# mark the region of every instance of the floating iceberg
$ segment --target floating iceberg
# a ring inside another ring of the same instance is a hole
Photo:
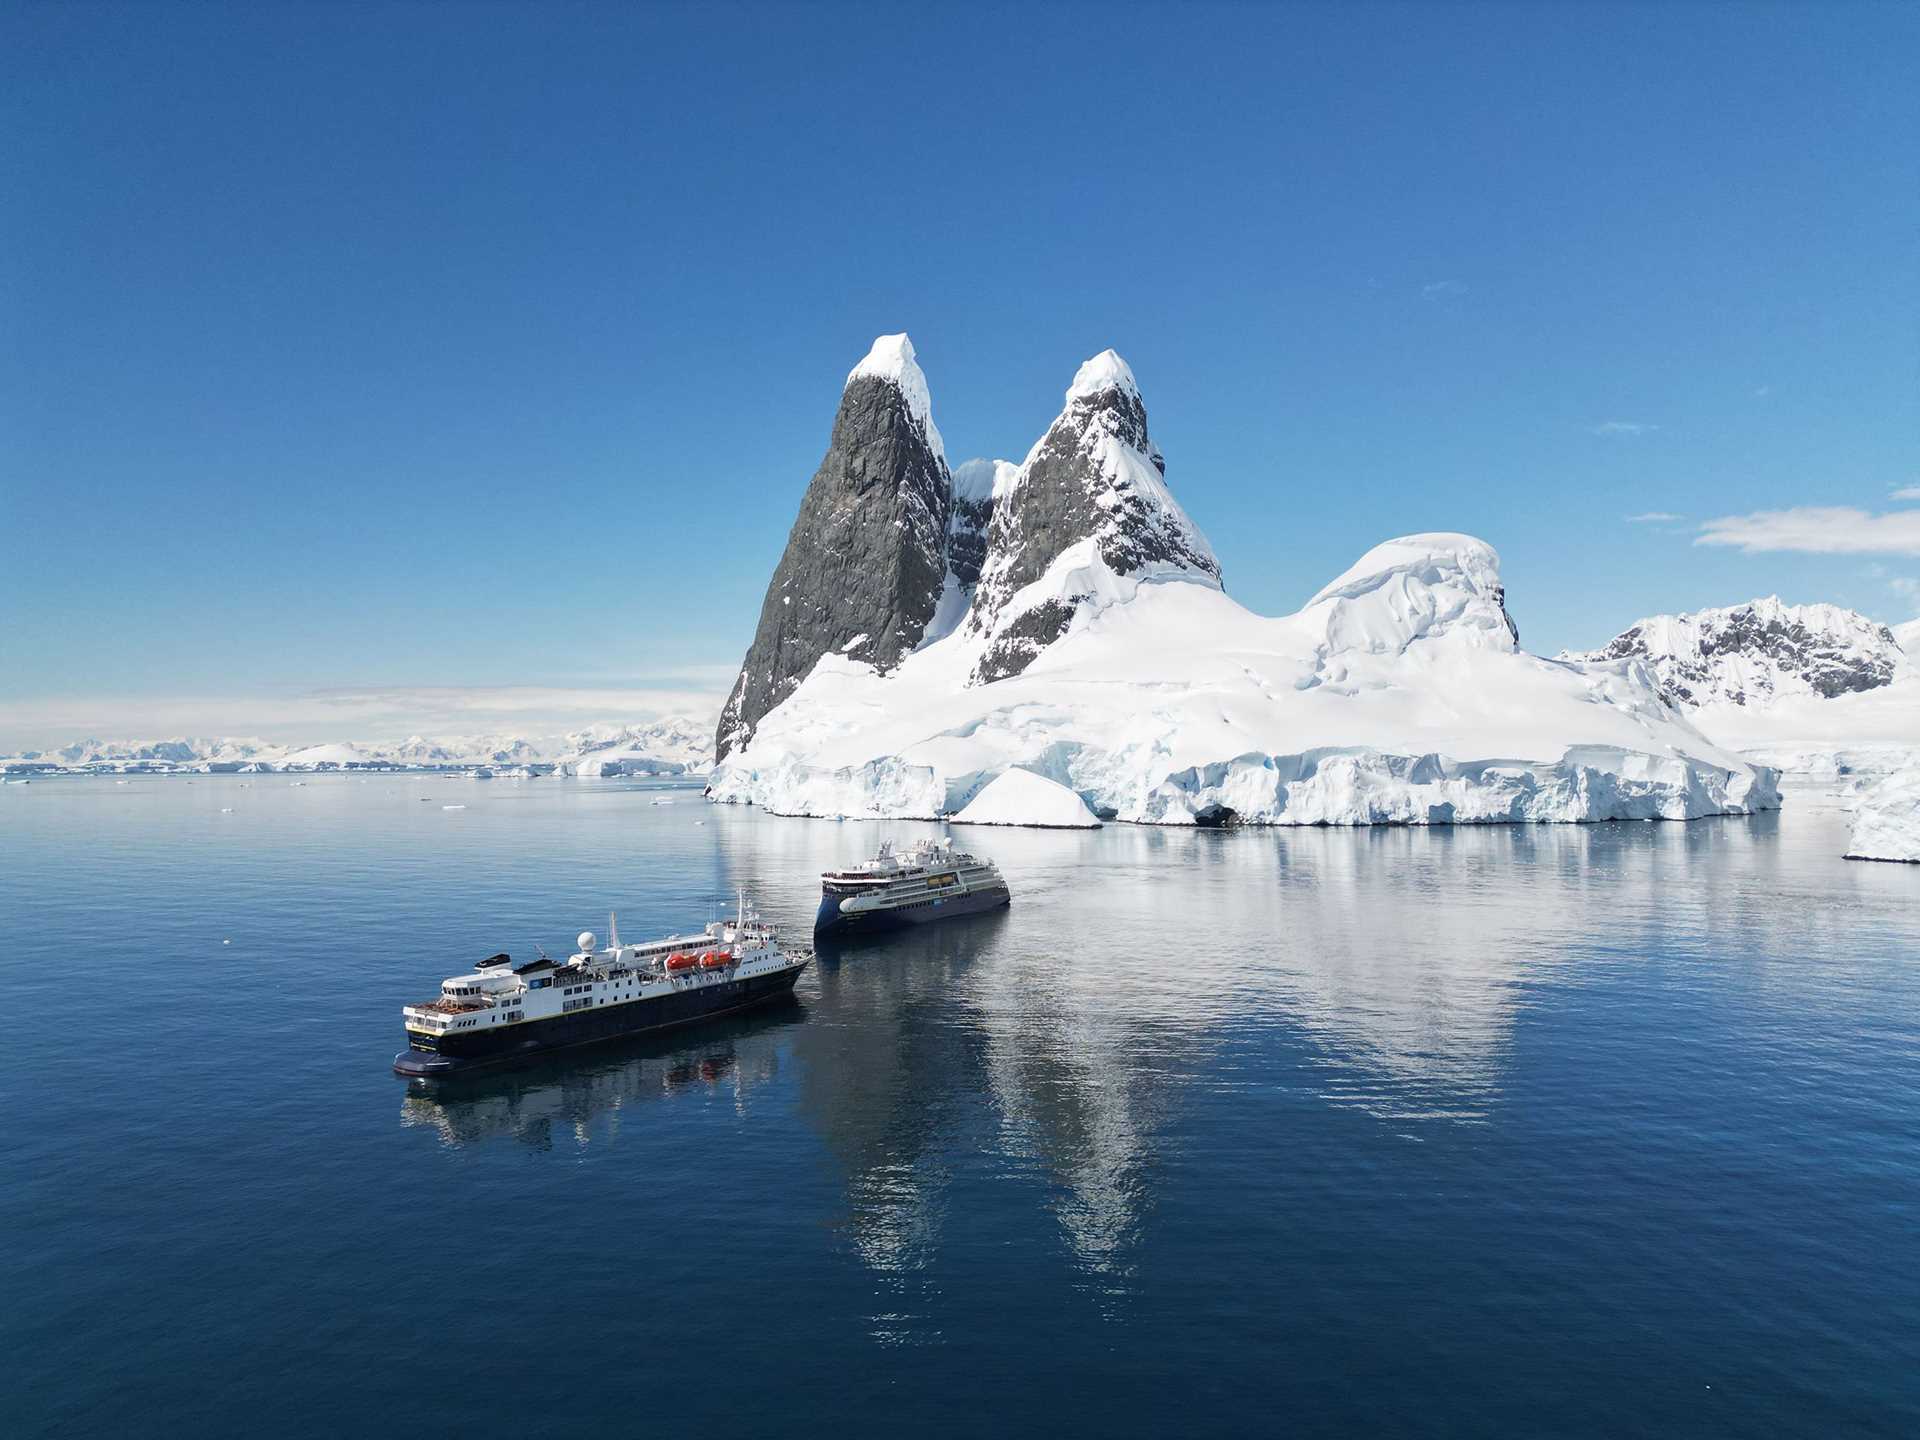
[[[1900,771],[1863,792],[1855,805],[1851,833],[1846,858],[1920,863],[1920,766]]]

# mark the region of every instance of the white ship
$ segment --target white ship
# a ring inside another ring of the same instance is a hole
[[[701,932],[624,945],[610,916],[611,943],[602,948],[591,931],[577,936],[578,951],[563,963],[546,957],[516,967],[507,954],[494,955],[469,973],[448,978],[435,999],[402,1008],[409,1048],[394,1059],[395,1071],[416,1079],[443,1076],[507,1062],[550,1050],[588,1044],[701,1020],[787,997],[812,957],[810,950],[782,947],[775,929],[761,922],[742,897],[735,920],[711,922]]]
[[[918,841],[904,853],[897,853],[889,842],[883,843],[872,860],[845,870],[826,872],[822,877],[822,898],[814,926],[815,936],[844,936],[925,923],[1009,906],[1011,892],[994,863],[953,849],[951,839]]]

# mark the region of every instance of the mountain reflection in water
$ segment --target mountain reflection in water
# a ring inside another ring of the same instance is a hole
[[[318,777],[298,787],[214,777],[9,787],[4,813],[15,1026],[0,1065],[16,1114],[0,1203],[0,1338],[15,1361],[0,1401],[14,1435],[268,1432],[292,1440],[370,1433],[404,1415],[438,1433],[705,1433],[1261,1433],[1281,1422],[1305,1434],[1920,1434],[1920,1263],[1909,1199],[1920,1185],[1912,1058],[1920,1052],[1920,871],[1846,863],[1840,804],[1798,793],[1778,816],[1680,823],[1399,830],[966,831],[1012,882],[1011,909],[819,955],[791,1004],[427,1090],[391,1076],[401,1006],[480,955],[563,944],[617,907],[623,934],[662,933],[730,910],[737,885],[803,942],[824,872],[934,831],[929,825],[783,820],[656,785],[575,782],[479,787],[450,818],[409,777]],[[588,1340],[627,1362],[474,1371],[476,1354],[573,1357]],[[128,937],[73,961],[73,937]]]

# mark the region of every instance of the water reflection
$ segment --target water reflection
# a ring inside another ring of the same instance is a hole
[[[805,1017],[800,1004],[788,1001],[745,1016],[718,1021],[695,1030],[554,1055],[524,1066],[465,1079],[410,1082],[402,1101],[401,1124],[436,1129],[442,1143],[457,1146],[508,1138],[538,1150],[615,1144],[628,1109],[683,1094],[725,1092],[737,1099],[779,1075],[786,1037]]]
[[[569,1057],[459,1093],[409,1094],[404,1118],[456,1145],[503,1134],[533,1145],[607,1143],[636,1102],[786,1077],[802,1123],[830,1157],[841,1211],[830,1218],[877,1287],[874,1335],[895,1343],[930,1339],[938,1262],[975,1238],[985,1210],[1012,1205],[1047,1215],[1055,1244],[1095,1293],[1127,1294],[1178,1136],[1211,1124],[1217,1142],[1285,1147],[1286,1133],[1234,1134],[1248,1114],[1269,1127],[1337,1115],[1410,1139],[1500,1121],[1531,1017],[1585,988],[1710,981],[1711,966],[1804,957],[1849,925],[1911,926],[1885,879],[1840,866],[1817,839],[1782,845],[1779,816],[1685,824],[1199,832],[1116,826],[1095,833],[1011,832],[967,839],[992,855],[1015,884],[1011,910],[822,952],[802,987],[806,1007],[621,1056]],[[750,884],[771,916],[809,915],[820,872],[926,828],[789,821],[721,807],[699,841],[718,872]]]

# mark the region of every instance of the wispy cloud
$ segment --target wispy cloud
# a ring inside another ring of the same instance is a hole
[[[1457,298],[1468,293],[1468,285],[1456,279],[1444,279],[1424,284],[1421,289],[1422,296],[1432,299]]]
[[[1684,515],[1669,512],[1651,511],[1625,517],[1626,523],[1633,524],[1648,524],[1678,522],[1686,519]]]
[[[1736,547],[1748,553],[1787,551],[1826,554],[1880,554],[1920,556],[1920,509],[1876,514],[1850,507],[1815,507],[1807,506],[1717,518],[1705,522],[1694,544]]]
[[[1887,583],[1891,589],[1909,603],[1920,607],[1920,578],[1902,576],[1889,579]]]
[[[1901,487],[1893,490],[1890,495],[1891,499],[1897,501],[1920,501],[1920,485]]]
[[[1615,419],[1609,419],[1590,426],[1590,433],[1599,436],[1638,436],[1658,431],[1661,427],[1652,423]]]

